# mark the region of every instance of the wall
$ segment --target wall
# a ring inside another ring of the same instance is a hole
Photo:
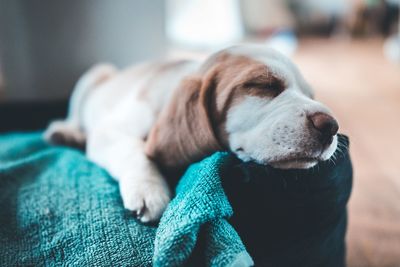
[[[7,100],[20,100],[64,98],[69,95],[72,87],[82,72],[95,63],[101,61],[111,62],[120,67],[124,67],[134,62],[163,56],[166,48],[166,40],[164,31],[165,9],[164,0],[137,0],[133,1],[127,0],[112,1],[104,0],[73,0],[65,1],[43,0],[0,0],[0,61],[5,87],[5,96]]]

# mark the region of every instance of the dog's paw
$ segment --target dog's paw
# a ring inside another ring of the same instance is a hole
[[[120,189],[123,202],[125,208],[133,212],[142,223],[153,222],[159,220],[167,206],[171,198],[171,194],[168,186],[162,177],[161,179],[148,180],[132,181],[120,180]]]

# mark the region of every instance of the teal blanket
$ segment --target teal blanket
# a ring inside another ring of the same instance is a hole
[[[0,266],[30,265],[121,266],[179,266],[183,265],[234,266],[249,266],[253,263],[237,233],[227,221],[233,212],[221,185],[219,174],[224,167],[229,165],[230,155],[225,153],[218,153],[190,167],[181,179],[176,189],[176,195],[169,205],[158,226],[143,225],[137,221],[123,208],[117,185],[104,170],[88,161],[82,153],[76,150],[62,147],[51,147],[43,142],[39,133],[32,134],[9,134],[0,137]]]

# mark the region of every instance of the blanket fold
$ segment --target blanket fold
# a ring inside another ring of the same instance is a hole
[[[153,260],[154,266],[181,266],[188,260],[190,255],[196,244],[200,227],[205,226],[204,230],[206,263],[211,266],[251,266],[254,264],[250,256],[246,251],[241,239],[233,228],[226,220],[233,215],[233,210],[225,194],[221,184],[220,174],[229,164],[231,157],[228,153],[219,152],[190,167],[182,177],[176,189],[176,197],[172,200],[160,221],[155,240],[155,250]]]

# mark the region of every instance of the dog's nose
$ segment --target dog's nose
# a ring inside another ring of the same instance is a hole
[[[332,142],[333,138],[333,137],[338,131],[339,126],[337,122],[333,117],[328,114],[319,112],[308,116],[309,120],[310,120],[312,125],[320,134],[320,140],[323,144],[324,145],[328,145]]]

